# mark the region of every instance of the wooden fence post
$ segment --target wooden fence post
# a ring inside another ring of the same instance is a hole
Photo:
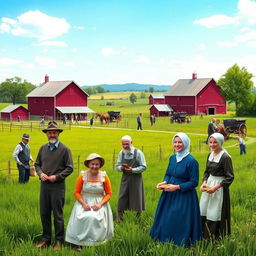
[[[112,168],[114,171],[115,167],[115,161],[116,155],[115,157],[116,152],[115,154],[115,149],[114,149],[112,161]]]
[[[31,123],[31,133],[33,128],[32,125],[32,121]]]
[[[10,122],[10,133],[12,130],[12,122]]]
[[[201,152],[201,145],[200,140],[198,141],[199,147],[199,152]]]
[[[78,155],[78,161],[77,159],[78,163],[77,161],[78,174],[79,176],[80,170],[80,155]]]
[[[162,152],[161,143],[159,146],[159,159],[162,160]]]
[[[10,184],[11,178],[11,163],[9,159],[8,164],[8,181]]]
[[[142,144],[142,147],[141,151],[144,152],[144,146]]]

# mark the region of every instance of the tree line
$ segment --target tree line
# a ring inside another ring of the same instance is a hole
[[[12,102],[14,105],[18,103],[25,103],[27,102],[26,95],[36,88],[36,86],[26,80],[22,80],[22,78],[16,77],[12,78],[8,78],[3,82],[0,85],[0,102]]]

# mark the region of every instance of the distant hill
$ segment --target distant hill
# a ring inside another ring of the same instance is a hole
[[[104,88],[104,90],[112,92],[127,91],[142,91],[149,90],[150,87],[153,87],[155,92],[158,91],[164,92],[168,90],[169,89],[171,85],[160,85],[146,84],[130,83],[126,83],[124,84],[102,84],[90,86],[86,85],[82,86],[83,89],[90,87],[94,87],[99,86],[103,88]]]

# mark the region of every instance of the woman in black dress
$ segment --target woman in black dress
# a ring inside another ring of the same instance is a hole
[[[213,239],[213,240],[225,235],[229,235],[231,233],[230,222],[230,205],[229,186],[233,181],[234,177],[231,156],[223,149],[222,145],[224,141],[224,136],[219,133],[213,133],[209,138],[208,142],[209,146],[212,151],[207,158],[206,169],[204,173],[203,179],[203,183],[200,188],[202,192],[200,203],[200,207],[203,229],[203,234],[205,239]]]

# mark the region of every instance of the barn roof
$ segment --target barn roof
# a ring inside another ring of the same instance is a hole
[[[88,94],[78,86],[75,82],[70,80],[71,81],[50,81],[46,83],[44,83],[36,88],[27,95],[27,97],[53,97],[57,95],[62,91],[69,85],[72,83],[76,84],[81,90],[83,92],[88,96]]]
[[[66,114],[74,114],[89,113],[93,113],[95,112],[88,107],[78,106],[75,107],[73,106],[71,107],[56,107],[56,109],[58,109],[61,113]]]
[[[154,107],[153,106],[160,112],[169,112],[173,111],[173,110],[170,105],[164,104],[154,104],[156,105],[152,105],[150,108]]]
[[[199,79],[180,79],[163,95],[168,96],[195,96],[212,80],[214,79],[212,78],[203,78]]]
[[[156,95],[152,94],[150,95],[155,99],[164,99],[164,95],[159,95],[161,94]]]
[[[21,107],[28,111],[27,109],[20,105],[10,105],[6,107],[0,111],[0,112],[9,113],[13,112],[15,110],[20,107]]]

